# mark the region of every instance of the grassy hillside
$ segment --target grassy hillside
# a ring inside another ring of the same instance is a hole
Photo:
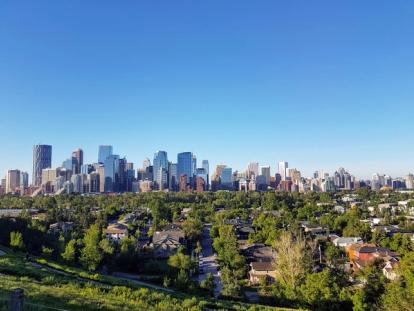
[[[87,282],[74,276],[57,275],[43,268],[34,267],[32,263],[28,262],[21,256],[10,253],[0,257],[0,289],[1,297],[7,296],[10,289],[21,288],[25,290],[26,303],[31,306],[31,310],[42,310],[45,306],[67,310],[164,310],[168,311],[181,310],[282,310],[284,309],[266,307],[233,302],[212,300],[181,294],[171,294],[137,286],[121,286],[105,283]],[[5,310],[5,300],[0,298],[0,303]]]

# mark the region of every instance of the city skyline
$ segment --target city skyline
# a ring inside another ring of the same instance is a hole
[[[89,155],[85,152],[84,148],[78,146],[71,151],[66,152],[66,157],[57,158],[55,154],[57,150],[50,144],[38,144],[32,146],[31,162],[30,164],[31,168],[25,169],[29,165],[20,165],[16,167],[10,167],[6,169],[4,174],[0,175],[2,179],[6,176],[8,171],[17,170],[29,174],[31,185],[34,181],[33,175],[35,162],[35,150],[39,146],[52,148],[48,152],[52,153],[51,169],[61,167],[65,168],[65,162],[72,158],[76,159],[75,151],[82,153],[82,164],[92,164],[105,163],[100,161],[102,147],[111,150],[104,156],[112,155],[119,159],[126,158],[128,162],[133,164],[135,169],[145,168],[143,165],[148,158],[151,162],[151,165],[154,165],[153,160],[161,153],[163,153],[164,161],[163,167],[168,171],[168,163],[173,163],[177,166],[180,155],[186,154],[190,154],[196,158],[197,163],[197,167],[204,167],[202,162],[207,161],[210,168],[210,176],[214,174],[215,167],[224,165],[228,168],[232,169],[232,172],[246,172],[248,176],[252,166],[257,167],[257,173],[260,175],[264,168],[270,169],[270,176],[274,176],[279,172],[284,165],[285,172],[290,169],[297,169],[302,173],[302,177],[308,178],[312,178],[316,172],[322,172],[327,173],[331,176],[337,170],[344,167],[350,171],[355,178],[362,180],[371,180],[375,174],[386,175],[395,178],[401,178],[414,172],[409,169],[400,175],[394,175],[382,170],[374,171],[367,176],[361,176],[355,173],[350,167],[343,165],[339,165],[331,169],[323,167],[313,169],[308,173],[299,165],[290,161],[289,159],[277,160],[270,164],[261,162],[257,160],[251,160],[240,166],[234,166],[224,159],[217,162],[213,162],[209,159],[204,157],[199,157],[197,152],[186,151],[182,151],[175,153],[170,152],[167,150],[155,150],[152,157],[149,153],[141,159],[135,160],[128,155],[121,152],[113,145],[108,144],[96,146],[96,152]],[[75,164],[73,161],[73,172],[76,173]],[[155,184],[158,177],[154,174],[154,178]],[[285,179],[282,172],[281,180]],[[49,163],[48,155],[46,162]]]
[[[0,11],[0,37],[6,49],[0,49],[0,122],[2,158],[0,162],[0,173],[3,177],[8,170],[16,168],[31,172],[31,147],[40,141],[54,146],[53,167],[79,146],[85,151],[84,163],[94,162],[98,144],[112,143],[117,151],[137,164],[157,150],[166,150],[172,154],[190,150],[201,159],[209,159],[212,168],[223,162],[233,168],[243,169],[248,162],[255,161],[274,169],[278,162],[285,160],[308,176],[320,169],[332,172],[340,166],[345,167],[361,178],[368,178],[376,172],[402,177],[414,169],[414,148],[411,142],[414,90],[414,42],[408,38],[413,37],[414,3],[385,3],[353,0],[342,4],[323,1],[304,2],[300,4],[266,1],[253,5],[248,3],[213,1],[206,3],[183,2],[179,3],[112,3],[73,1],[69,4],[46,1],[39,3],[6,2]]]

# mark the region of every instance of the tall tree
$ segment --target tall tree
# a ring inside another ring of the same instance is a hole
[[[81,252],[80,262],[89,270],[91,271],[95,270],[101,262],[103,258],[103,254],[101,248],[99,247],[100,239],[101,232],[99,226],[93,223],[87,231],[83,239],[84,246]]]
[[[276,269],[276,278],[280,285],[288,291],[295,291],[296,287],[304,277],[306,270],[306,265],[305,242],[300,240],[295,240],[290,232],[284,231],[276,241],[274,246],[275,252],[275,256],[274,261]]]

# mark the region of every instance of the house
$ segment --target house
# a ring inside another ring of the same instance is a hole
[[[333,239],[332,242],[335,246],[345,248],[353,244],[362,244],[363,242],[363,240],[359,237],[340,237]]]
[[[375,244],[353,244],[348,246],[346,250],[351,263],[351,268],[355,271],[362,269],[377,259],[389,260],[392,258],[397,259],[397,253],[393,252],[386,248],[376,246]]]
[[[251,285],[256,285],[260,284],[262,278],[266,279],[265,280],[266,284],[269,284],[274,283],[276,276],[276,272],[274,264],[271,262],[252,262],[250,265],[249,277],[249,281]]]
[[[180,246],[184,245],[185,241],[185,235],[183,230],[178,227],[172,226],[165,230],[161,231],[157,231],[153,234],[152,243],[151,245],[153,249],[153,254],[154,258],[160,259],[164,259],[168,258],[173,255],[176,254]]]
[[[307,222],[302,222],[301,226],[304,230],[305,234],[318,235],[325,235],[327,231],[326,228],[323,227],[319,225],[311,224]]]
[[[397,267],[398,269],[399,263],[398,259],[391,257],[385,261],[385,265],[382,270],[385,277],[390,280],[393,281],[397,279],[398,277],[398,276],[396,272]]]
[[[118,241],[128,236],[128,228],[125,224],[117,223],[113,223],[115,224],[110,224],[104,231],[106,238],[114,241]]]
[[[254,234],[255,232],[255,231],[251,225],[239,225],[237,226],[236,227],[236,235],[239,241],[240,240],[248,240],[250,234]]]
[[[240,250],[241,254],[246,258],[247,263],[256,262],[270,262],[272,261],[274,256],[272,248],[263,244],[259,243],[256,243],[245,247]]]

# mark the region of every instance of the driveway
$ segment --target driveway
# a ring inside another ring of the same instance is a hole
[[[214,292],[214,296],[217,297],[219,296],[223,286],[222,285],[219,274],[217,268],[218,267],[212,246],[213,241],[210,236],[211,225],[205,225],[203,230],[203,234],[201,243],[202,247],[202,252],[203,256],[200,259],[199,263],[200,273],[198,279],[199,283],[205,279],[206,279],[208,273],[211,273],[214,277],[215,288]]]

